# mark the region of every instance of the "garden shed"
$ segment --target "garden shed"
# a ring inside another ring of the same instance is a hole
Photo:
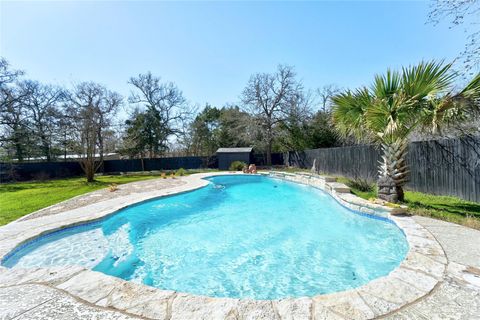
[[[252,153],[253,147],[242,147],[240,148],[220,148],[216,151],[218,162],[218,168],[221,170],[225,170],[229,169],[230,164],[235,161],[243,161],[248,165],[251,161],[253,155]]]

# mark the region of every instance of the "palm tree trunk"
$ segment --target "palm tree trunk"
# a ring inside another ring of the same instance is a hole
[[[406,159],[408,140],[399,138],[392,143],[382,143],[382,160],[380,164],[378,185],[379,189],[378,193],[378,197],[383,200],[394,203],[404,200],[403,186],[407,183],[408,168],[406,164]]]

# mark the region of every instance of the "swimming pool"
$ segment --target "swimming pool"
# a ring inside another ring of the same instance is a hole
[[[271,299],[290,297],[310,296],[357,287],[375,278],[386,275],[400,264],[409,249],[402,231],[389,221],[357,214],[341,206],[331,197],[318,189],[266,177],[238,175],[212,177],[208,186],[195,191],[153,200],[129,207],[101,221],[52,233],[27,244],[7,257],[3,264],[9,267],[59,266],[77,264],[111,275],[160,288],[216,297]]]

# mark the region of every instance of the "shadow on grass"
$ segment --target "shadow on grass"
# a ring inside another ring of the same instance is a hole
[[[60,188],[85,187],[92,186],[106,187],[112,182],[108,181],[108,182],[97,180],[93,182],[86,182],[85,179],[79,178],[72,178],[68,179],[63,179],[43,181],[13,182],[5,184],[0,185],[0,193],[17,192],[25,190]]]
[[[424,209],[429,210],[442,211],[463,216],[463,217],[472,216],[480,218],[480,204],[470,203],[446,204],[431,204],[421,203],[417,201],[406,201],[405,203],[413,208]]]

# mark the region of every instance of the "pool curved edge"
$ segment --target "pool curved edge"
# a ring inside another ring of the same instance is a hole
[[[6,286],[31,283],[44,284],[54,287],[79,299],[98,306],[113,308],[128,314],[154,319],[228,319],[243,318],[266,319],[340,319],[344,318],[365,319],[379,317],[393,312],[427,295],[443,278],[447,262],[443,249],[433,236],[409,216],[401,215],[401,208],[392,208],[368,202],[349,193],[347,187],[326,177],[315,175],[272,172],[267,174],[271,177],[309,185],[324,190],[344,206],[361,214],[374,215],[391,220],[404,232],[409,246],[409,250],[403,262],[386,276],[374,280],[355,289],[311,297],[289,298],[278,300],[259,300],[224,298],[213,298],[159,289],[131,282],[79,267],[66,267],[23,269],[0,267],[0,286]],[[0,260],[21,245],[47,233],[101,219],[125,207],[154,198],[195,190],[208,184],[207,177],[237,173],[218,172],[197,174],[181,177],[185,184],[167,189],[144,192],[96,203],[77,209],[24,221],[15,221],[0,228]]]

